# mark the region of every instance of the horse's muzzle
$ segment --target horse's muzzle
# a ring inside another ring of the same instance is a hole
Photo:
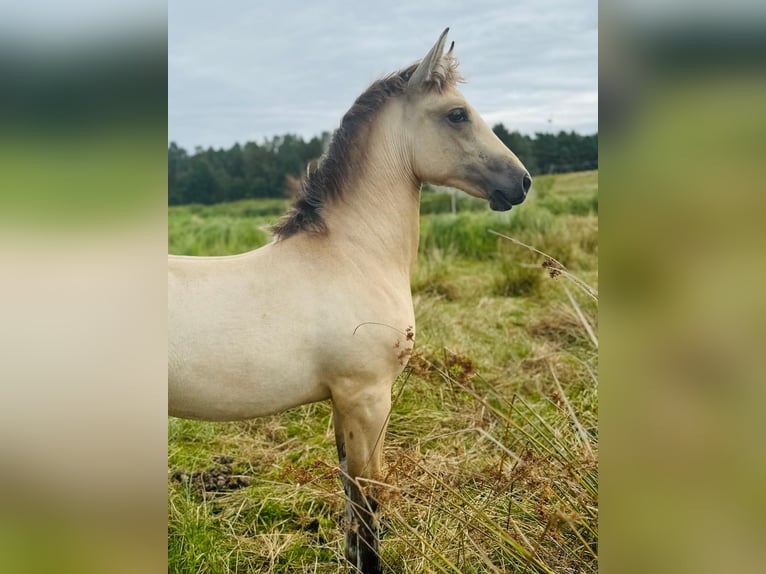
[[[529,173],[524,173],[520,183],[514,190],[495,189],[490,192],[489,197],[490,208],[495,211],[508,211],[515,205],[521,204],[525,199],[528,192],[532,184],[532,179]]]

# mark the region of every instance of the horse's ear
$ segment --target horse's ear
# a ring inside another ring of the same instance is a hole
[[[408,83],[408,87],[418,87],[425,84],[433,79],[434,72],[437,68],[441,60],[443,53],[449,28],[446,28],[442,33],[436,43],[427,54],[412,74]]]

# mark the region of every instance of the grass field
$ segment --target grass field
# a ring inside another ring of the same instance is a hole
[[[494,213],[481,201],[463,198],[453,216],[448,197],[423,194],[419,265],[412,282],[419,335],[411,362],[393,388],[394,403],[384,452],[388,486],[382,499],[382,558],[390,573],[452,572],[457,573],[588,573],[597,571],[597,452],[597,301],[566,272],[595,287],[598,281],[598,172],[537,177],[528,202],[508,213]],[[343,560],[342,499],[328,403],[319,403],[245,423],[207,423],[169,419],[169,502],[168,547],[169,573],[286,572],[348,572]],[[188,206],[170,208],[168,226],[170,253],[201,255],[233,254],[254,248],[269,240],[267,228],[286,207],[280,200],[250,201],[206,207]],[[489,230],[531,245],[564,264],[563,274],[543,256]]]

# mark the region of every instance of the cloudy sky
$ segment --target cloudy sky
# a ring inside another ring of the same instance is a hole
[[[302,0],[222,0],[215,2],[196,0],[170,0],[168,10],[168,138],[191,151],[196,146],[229,147],[233,144],[291,132],[306,137],[333,130],[356,97],[375,79],[422,58],[445,27],[450,26],[449,40],[456,41],[455,52],[467,83],[460,87],[469,102],[492,124],[499,122],[522,132],[573,130],[588,134],[597,131],[597,4],[596,0],[427,0],[413,1],[325,0],[314,2]]]

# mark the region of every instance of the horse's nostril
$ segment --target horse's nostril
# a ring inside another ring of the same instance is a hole
[[[527,194],[532,184],[532,179],[528,172],[524,174],[522,183],[525,195]]]

